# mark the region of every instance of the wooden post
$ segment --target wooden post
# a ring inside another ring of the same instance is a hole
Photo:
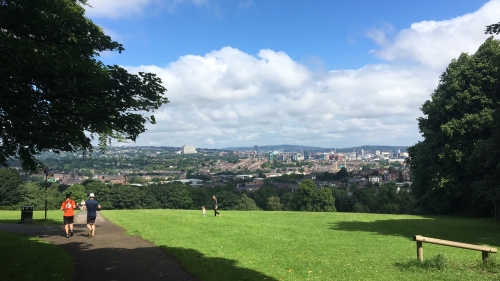
[[[488,252],[486,251],[482,251],[482,257],[483,263],[486,263],[488,260]]]
[[[423,249],[421,240],[416,242],[417,246],[417,259],[421,262],[423,262]]]

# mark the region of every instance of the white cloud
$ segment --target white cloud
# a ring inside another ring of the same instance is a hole
[[[489,35],[484,34],[485,26],[498,22],[500,15],[500,0],[492,0],[481,7],[478,11],[461,16],[452,19],[440,21],[424,21],[412,24],[410,28],[404,29],[397,34],[391,43],[386,37],[387,30],[383,28],[370,30],[367,35],[382,48],[373,51],[375,55],[390,61],[399,60],[408,60],[417,62],[421,64],[441,69],[450,63],[452,59],[457,57],[463,52],[471,53],[475,52],[480,43],[484,41]]]
[[[390,25],[385,26],[385,33],[381,34],[374,30],[369,35],[382,46],[374,54],[390,61],[382,64],[368,65],[359,69],[316,72],[290,58],[286,53],[263,49],[254,56],[229,46],[203,55],[185,55],[165,67],[151,66],[126,67],[132,72],[145,71],[157,73],[168,89],[167,96],[171,102],[156,112],[157,124],[148,128],[135,145],[180,145],[190,143],[200,147],[210,147],[245,146],[288,143],[329,147],[345,147],[367,144],[411,145],[420,139],[416,118],[421,115],[420,108],[437,85],[439,76],[451,59],[458,56],[463,51],[474,53],[486,37],[482,34],[485,26],[500,18],[500,0],[490,2],[476,12],[449,20],[417,23],[399,32],[394,32],[391,41],[385,34],[392,32]]]
[[[224,101],[235,100],[244,100],[261,95],[263,89],[268,89],[274,92],[287,93],[292,90],[302,87],[308,81],[311,74],[307,68],[295,62],[282,52],[276,52],[269,50],[261,50],[257,57],[245,53],[230,47],[225,47],[220,50],[201,56],[187,55],[172,63],[166,68],[162,69],[156,66],[129,67],[130,71],[137,72],[141,70],[156,73],[164,80],[169,92],[169,98],[172,103],[179,104],[190,104],[197,102],[220,103]],[[212,115],[215,119],[221,117],[220,113],[213,113],[206,116]]]
[[[156,115],[157,125],[153,126],[140,138],[153,139],[155,143],[161,143],[162,139],[168,142],[161,145],[174,145],[188,142],[204,147],[219,147],[241,145],[291,143],[330,146],[346,146],[353,142],[364,144],[367,139],[376,143],[389,143],[410,144],[419,137],[415,120],[420,113],[419,108],[435,87],[439,73],[413,66],[385,65],[371,65],[355,70],[339,70],[326,73],[314,73],[282,52],[262,50],[256,55],[251,55],[229,46],[202,56],[187,55],[163,68],[156,66],[126,67],[132,72],[145,71],[158,73],[168,90],[167,95],[171,103],[162,107]]]
[[[391,24],[387,23],[383,23],[380,27],[370,29],[367,33],[367,36],[371,39],[378,45],[384,47],[388,45],[389,43],[389,39],[388,41],[387,35],[392,35],[395,31],[393,26]]]

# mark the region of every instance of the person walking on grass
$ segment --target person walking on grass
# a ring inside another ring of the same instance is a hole
[[[217,199],[215,195],[213,195],[214,212],[214,216],[220,215],[219,216],[220,218],[221,214],[218,211],[218,204]]]
[[[89,198],[85,203],[84,209],[88,210],[87,211],[87,228],[89,229],[88,236],[89,238],[95,236],[95,222],[97,215],[97,210],[100,210],[101,208],[98,201],[94,199],[94,193],[90,193]]]
[[[202,206],[202,216],[205,217],[206,217],[206,211],[205,206]]]
[[[74,200],[71,199],[71,195],[70,194],[66,194],[66,200],[62,202],[60,210],[65,212],[64,213],[63,218],[64,222],[64,226],[66,234],[66,238],[68,238],[73,235],[74,214],[74,209],[76,208],[76,204]]]

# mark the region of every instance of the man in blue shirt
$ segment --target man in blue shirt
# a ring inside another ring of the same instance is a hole
[[[87,228],[89,229],[88,236],[89,237],[94,237],[95,235],[95,222],[97,214],[97,210],[100,210],[101,208],[98,201],[94,199],[94,193],[90,193],[89,198],[90,199],[85,202],[85,207],[84,207],[87,211]]]

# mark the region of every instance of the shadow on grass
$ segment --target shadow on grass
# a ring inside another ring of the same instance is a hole
[[[202,277],[202,280],[210,281],[211,280],[225,280],[229,281],[238,280],[266,280],[277,281],[277,279],[263,274],[257,271],[236,266],[237,261],[218,257],[208,257],[197,251],[192,249],[176,248],[172,247],[160,246],[161,249],[170,254],[183,261],[182,265],[192,269],[191,272],[197,276]]]
[[[377,235],[382,235],[401,236],[413,240],[413,235],[419,235],[441,239],[474,244],[483,245],[500,246],[500,224],[484,219],[472,219],[449,217],[427,217],[420,219],[393,219],[370,221],[342,221],[330,223],[330,229],[340,231],[365,232],[370,232]]]
[[[38,280],[42,281],[65,280],[71,280],[73,273],[73,263],[69,254],[62,249],[54,245],[26,236],[9,233],[0,231],[0,269],[2,280],[16,280],[25,281]]]
[[[70,252],[74,258],[76,275],[72,279],[77,281],[100,280],[143,280],[154,281],[158,280],[181,281],[190,281],[201,280],[208,281],[215,280],[219,281],[250,280],[263,280],[278,281],[271,277],[250,269],[236,267],[236,261],[228,259],[212,257],[207,257],[195,250],[171,247],[143,247],[127,249],[123,248],[115,248],[111,245],[105,248],[94,248],[92,242],[99,237],[88,239],[88,243],[71,242],[59,245]],[[174,256],[182,261],[175,260]]]
[[[98,234],[95,238],[86,238],[85,224],[75,224],[75,236],[68,239],[64,237],[62,226],[45,226],[13,224],[0,224],[0,231],[6,231],[31,236],[38,236],[58,245],[68,252],[73,257],[75,274],[72,280],[146,280],[150,281],[161,280],[185,280],[189,281],[200,280],[208,281],[213,280],[221,281],[228,280],[263,280],[276,281],[278,280],[251,269],[237,267],[237,261],[220,257],[208,257],[197,250],[165,246],[137,247],[132,243],[126,243],[130,238],[117,233],[116,237],[110,232],[105,235],[112,235],[113,239],[105,238],[103,242]],[[44,277],[35,280],[49,280],[44,278],[51,273],[42,271],[37,273]],[[28,269],[28,267],[15,267],[20,272]],[[51,256],[44,256],[43,259],[50,261]],[[0,252],[5,253],[7,249],[0,247]],[[181,270],[179,265],[186,270]],[[43,255],[44,250],[39,254]],[[124,243],[128,247],[123,247]]]
[[[19,219],[0,219],[0,223],[17,224],[25,224],[30,225],[28,224],[39,225],[62,225],[62,221],[58,220],[48,219],[47,220],[41,219],[33,219],[32,222],[25,223],[21,223],[21,220]]]

